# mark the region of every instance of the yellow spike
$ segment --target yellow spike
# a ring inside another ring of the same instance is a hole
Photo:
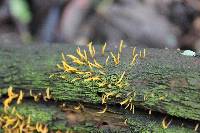
[[[102,48],[102,55],[104,55],[105,54],[105,50],[107,45],[107,43],[105,43]]]
[[[84,58],[86,62],[88,60],[87,53],[84,49]]]
[[[17,100],[17,104],[20,104],[23,99],[24,94],[21,89],[20,92],[19,96]]]
[[[32,116],[28,115],[27,124],[29,125],[31,122],[31,117]]]
[[[134,47],[132,52],[132,56],[134,56],[135,55],[136,47]]]
[[[38,95],[34,95],[33,98],[34,96],[34,101],[37,102],[39,101],[39,99]]]
[[[58,68],[63,70],[65,68],[61,67],[58,63],[57,66]]]
[[[65,56],[63,53],[61,53],[62,57],[63,60],[66,61]]]
[[[18,95],[19,94],[15,94],[13,91],[13,87],[12,89],[11,85],[8,89],[8,96],[11,97],[17,97]]]
[[[76,51],[78,55],[79,55],[82,60],[85,59],[84,55],[82,54],[80,48],[78,47]]]
[[[32,90],[30,88],[29,92],[30,96],[33,96]]]
[[[119,48],[119,53],[122,53],[123,44],[123,40],[121,40]]]
[[[102,64],[101,66],[94,58],[94,61],[95,65],[99,67],[99,68],[103,68]]]
[[[115,63],[116,66],[118,63],[119,63],[117,59],[111,51],[110,53]]]
[[[127,119],[125,119],[124,124],[125,125],[127,125]]]
[[[85,65],[85,63],[79,60],[73,60],[73,62],[78,64],[81,65]]]
[[[129,107],[130,103],[130,101],[125,108],[126,109]]]
[[[36,128],[37,132],[40,132],[39,127],[40,124],[37,122],[36,124]]]
[[[117,64],[121,63],[120,62],[120,53],[118,51],[117,60]]]
[[[100,70],[99,69],[99,73],[103,75],[106,75],[106,73]]]
[[[139,54],[135,54],[132,60],[131,65],[132,65],[136,62],[136,58],[138,55]]]
[[[152,110],[150,108],[149,113],[150,116],[152,114]]]
[[[13,129],[17,128],[20,124],[20,120],[18,119],[14,126],[11,128]]]
[[[69,57],[73,60],[78,60],[80,59],[72,55],[66,55]]]
[[[94,55],[92,46],[92,42],[91,41],[88,45],[89,51],[90,54],[93,59],[93,57]]]
[[[95,56],[96,50],[95,52],[95,47],[93,46],[92,48],[93,52],[93,56]]]
[[[121,76],[119,80],[118,80],[116,84],[120,83],[122,80],[125,74],[125,71],[124,71]]]
[[[132,106],[132,114],[134,114],[135,110],[135,106],[133,104]]]
[[[129,100],[129,98],[125,99],[124,101],[120,102],[120,105],[122,105],[128,102]]]
[[[23,133],[23,129],[25,125],[24,121],[23,120],[19,127],[19,132],[22,133]]]
[[[97,75],[96,77],[91,77],[84,80],[85,81],[89,81],[93,80],[93,81],[97,80],[101,80],[100,79]]]
[[[132,110],[133,106],[132,102],[130,106],[130,112]]]
[[[102,104],[106,103],[106,95],[104,93],[102,96]]]
[[[22,116],[18,113],[16,113],[16,115],[19,119],[23,120],[23,116]]]
[[[140,50],[140,58],[142,58],[142,52]]]
[[[144,49],[143,52],[143,58],[147,57],[146,56],[146,49]]]
[[[106,106],[102,111],[98,112],[97,113],[101,114],[106,112],[107,108],[107,104]]]
[[[109,55],[106,59],[106,65],[108,65],[109,57]]]
[[[194,129],[194,131],[197,131],[199,127],[199,123],[197,123]]]
[[[164,129],[168,128],[168,127],[172,121],[172,118],[167,124],[166,121],[167,116],[163,118],[165,119],[162,120],[162,126]]]

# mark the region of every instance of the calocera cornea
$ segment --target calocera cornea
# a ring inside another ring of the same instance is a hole
[[[58,75],[54,74],[51,75],[50,78],[54,78],[55,77],[63,79],[67,82],[77,84],[81,84],[82,86],[87,85],[88,88],[90,81],[92,84],[90,85],[96,86],[100,88],[106,88],[108,89],[104,91],[102,95],[102,104],[107,104],[111,98],[122,98],[120,97],[114,97],[119,94],[115,92],[112,92],[112,87],[116,88],[121,89],[125,88],[128,85],[126,77],[127,77],[126,72],[127,70],[122,71],[117,73],[116,79],[114,82],[110,79],[106,77],[110,75],[106,70],[106,66],[107,68],[109,64],[118,66],[122,62],[121,57],[123,53],[123,48],[125,47],[124,42],[125,41],[121,40],[117,52],[116,51],[114,52],[106,50],[107,46],[107,43],[104,44],[101,49],[100,53],[102,56],[102,58],[105,58],[105,62],[100,62],[97,57],[98,55],[97,51],[93,45],[92,41],[87,45],[87,49],[81,49],[79,46],[76,50],[76,55],[68,54],[61,53],[62,59],[61,63],[57,65],[58,69],[60,69],[64,71]],[[138,58],[144,59],[146,56],[146,49],[145,49],[138,54],[136,50],[136,47],[134,47],[131,54],[130,66],[134,67],[134,64],[136,64]],[[133,103],[134,99],[129,99],[122,102],[120,104],[124,104],[127,106],[124,108],[129,108],[134,114],[134,105]],[[68,78],[64,78],[65,76],[63,75],[67,75]],[[106,111],[101,111],[104,112]]]

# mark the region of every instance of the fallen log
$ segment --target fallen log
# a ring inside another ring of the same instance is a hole
[[[79,56],[76,50],[77,46],[73,45],[55,45],[53,46],[36,46],[18,47],[0,46],[0,88],[6,88],[0,91],[2,97],[6,96],[8,87],[13,86],[15,92],[19,93],[21,89],[25,94],[26,98],[30,97],[30,89],[35,95],[42,96],[49,87],[53,100],[62,102],[70,102],[90,104],[94,105],[98,107],[101,104],[108,106],[120,106],[130,109],[134,114],[134,108],[140,108],[155,112],[160,112],[168,115],[191,120],[200,120],[200,96],[200,82],[199,67],[200,59],[197,57],[182,56],[181,51],[173,50],[149,49],[145,51],[142,49],[137,49],[133,55],[133,48],[129,47],[121,49],[122,50],[107,48],[102,56],[102,49],[97,45],[94,57],[90,57],[91,51],[87,49],[86,53],[90,61],[91,59],[92,70],[89,65],[77,65],[71,58],[67,59],[68,65],[81,70],[82,71],[66,70],[65,66],[61,61],[70,56],[65,56],[67,54],[71,54],[77,57]],[[91,70],[92,75],[81,77],[80,72],[87,72]],[[134,57],[137,52],[138,57],[135,61]],[[109,63],[106,63],[106,60],[109,54]],[[82,52],[87,47],[80,47]],[[92,62],[94,58],[95,58],[98,63]],[[65,57],[60,57],[63,51]],[[118,57],[118,52],[120,55],[120,60]],[[56,64],[60,64],[58,69]]]

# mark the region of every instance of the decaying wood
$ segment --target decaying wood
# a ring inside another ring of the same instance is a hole
[[[107,105],[112,106],[110,105],[118,106],[120,102],[126,98],[126,95],[134,92],[134,104],[136,108],[140,108],[150,110],[154,112],[160,112],[171,116],[200,121],[200,71],[199,67],[200,61],[199,57],[191,57],[182,55],[181,51],[171,50],[147,49],[146,58],[138,60],[134,66],[130,68],[128,66],[131,61],[132,48],[128,48],[124,48],[120,59],[122,64],[116,66],[112,65],[105,67],[109,74],[122,74],[125,70],[129,85],[120,91],[124,96],[117,99],[112,97],[108,100]],[[31,89],[34,93],[45,92],[46,88],[51,88],[51,92],[54,100],[62,102],[70,102],[90,104],[95,108],[102,104],[102,95],[106,92],[112,91],[112,87],[108,89],[103,88],[92,88],[84,86],[75,86],[64,81],[66,80],[55,79],[49,78],[49,76],[58,72],[59,71],[56,65],[61,62],[61,53],[70,54],[75,55],[76,47],[75,45],[55,45],[50,47],[40,46],[14,47],[4,46],[0,46],[0,88],[6,88],[9,86],[13,86],[15,92],[19,92],[19,90],[23,90],[27,98],[29,97],[29,90]],[[100,62],[105,62],[105,58],[101,56],[100,52],[97,52],[96,59]],[[6,96],[6,89],[2,89],[0,93],[3,97]],[[124,107],[116,107],[117,111],[125,110]],[[97,46],[96,51],[101,51],[101,49]],[[108,49],[105,53],[109,53]],[[138,49],[138,51],[142,49]],[[114,50],[115,54],[116,50]]]

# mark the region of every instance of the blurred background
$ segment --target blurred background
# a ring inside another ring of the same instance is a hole
[[[27,45],[53,45],[56,43],[70,43],[80,45],[85,45],[92,40],[96,44],[102,44],[107,41],[109,45],[118,46],[121,39],[128,45],[144,47],[165,48],[171,48],[190,49],[198,51],[200,50],[200,0],[0,0],[0,43]]]

